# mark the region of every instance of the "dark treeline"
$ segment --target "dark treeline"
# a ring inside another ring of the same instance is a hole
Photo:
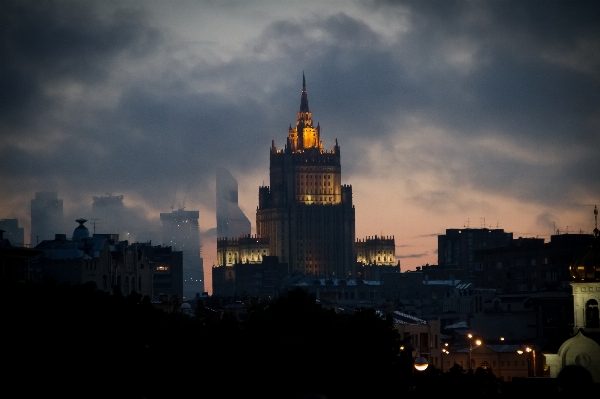
[[[309,393],[321,393],[333,398],[388,391],[395,386],[394,371],[399,345],[398,338],[391,321],[383,319],[370,310],[361,310],[350,316],[339,315],[316,304],[314,298],[299,289],[270,303],[254,306],[243,323],[227,312],[222,316],[200,308],[194,317],[169,313],[153,308],[148,298],[131,295],[127,297],[102,293],[92,285],[72,286],[46,283],[2,284],[2,315],[4,330],[4,363],[10,369],[7,388],[11,392],[15,386],[22,397],[57,395],[61,397],[110,397],[166,398],[221,397],[301,398]]]
[[[243,397],[254,398],[308,398],[310,394],[320,394],[329,399],[346,398],[392,398],[444,394],[458,392],[474,397],[497,395],[499,384],[492,372],[479,369],[473,373],[465,373],[458,365],[443,374],[432,366],[422,374],[414,372],[409,352],[399,352],[401,342],[390,318],[383,318],[373,310],[361,309],[350,315],[337,314],[320,306],[312,296],[298,289],[269,303],[263,303],[250,308],[243,322],[230,313],[220,315],[201,306],[193,317],[177,313],[171,314],[154,308],[148,299],[133,294],[127,297],[102,293],[91,285],[71,286],[46,283],[2,284],[3,362],[7,371],[4,388],[14,397],[53,396],[86,398],[90,397],[159,398]]]

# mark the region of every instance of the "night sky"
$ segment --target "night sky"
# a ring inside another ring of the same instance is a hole
[[[437,261],[437,236],[449,228],[503,228],[517,236],[549,238],[553,231],[590,234],[594,227],[593,206],[600,203],[600,1],[225,1],[2,1],[0,7],[0,218],[17,218],[29,238],[30,201],[37,191],[56,191],[64,203],[66,217],[87,217],[93,197],[107,193],[124,196],[124,203],[142,224],[159,225],[159,212],[169,212],[171,206],[199,210],[206,270],[216,257],[215,175],[217,167],[226,167],[239,182],[239,203],[254,228],[259,186],[269,182],[269,151],[272,139],[281,150],[299,108],[303,71],[306,76],[309,105],[327,151],[338,139],[342,156],[342,183],[353,185],[357,239],[375,235],[394,236],[403,271]]]

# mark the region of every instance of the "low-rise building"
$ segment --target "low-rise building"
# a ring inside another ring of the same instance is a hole
[[[212,272],[213,288],[213,295],[223,297],[246,297],[263,298],[267,299],[276,297],[280,293],[285,278],[288,274],[288,265],[284,263],[280,263],[277,257],[265,255],[263,252],[254,252],[255,259],[251,261],[253,247],[247,247],[242,251],[242,257],[247,260],[243,263],[239,262],[228,266],[224,265],[217,266],[213,266]],[[260,256],[260,262],[257,260]]]

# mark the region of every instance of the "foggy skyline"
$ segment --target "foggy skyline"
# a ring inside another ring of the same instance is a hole
[[[437,264],[437,236],[448,228],[473,227],[502,228],[518,236],[548,238],[553,232],[592,233],[593,208],[600,198],[600,4],[596,2],[443,1],[257,1],[245,4],[232,1],[93,1],[58,1],[5,1],[0,3],[0,32],[3,63],[0,70],[0,218],[17,218],[29,238],[30,203],[36,192],[51,191],[63,200],[68,235],[77,226],[66,218],[87,217],[92,197],[110,192],[124,196],[123,204],[139,221],[158,226],[159,214],[178,202],[200,212],[199,228],[206,235],[216,234],[215,170],[225,166],[239,183],[239,205],[254,227],[259,187],[269,181],[269,150],[272,141],[281,149],[299,106],[303,71],[315,124],[320,123],[323,145],[329,149],[337,138],[341,150],[342,184],[352,184],[356,218],[356,239],[375,235],[394,236],[403,271],[426,263]],[[209,267],[216,257],[216,245],[203,236],[202,256]]]

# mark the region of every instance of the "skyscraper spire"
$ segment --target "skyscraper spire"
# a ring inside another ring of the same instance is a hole
[[[305,76],[303,71],[303,78],[302,91],[300,108],[300,112],[309,112],[308,102],[307,97],[306,89]]]

